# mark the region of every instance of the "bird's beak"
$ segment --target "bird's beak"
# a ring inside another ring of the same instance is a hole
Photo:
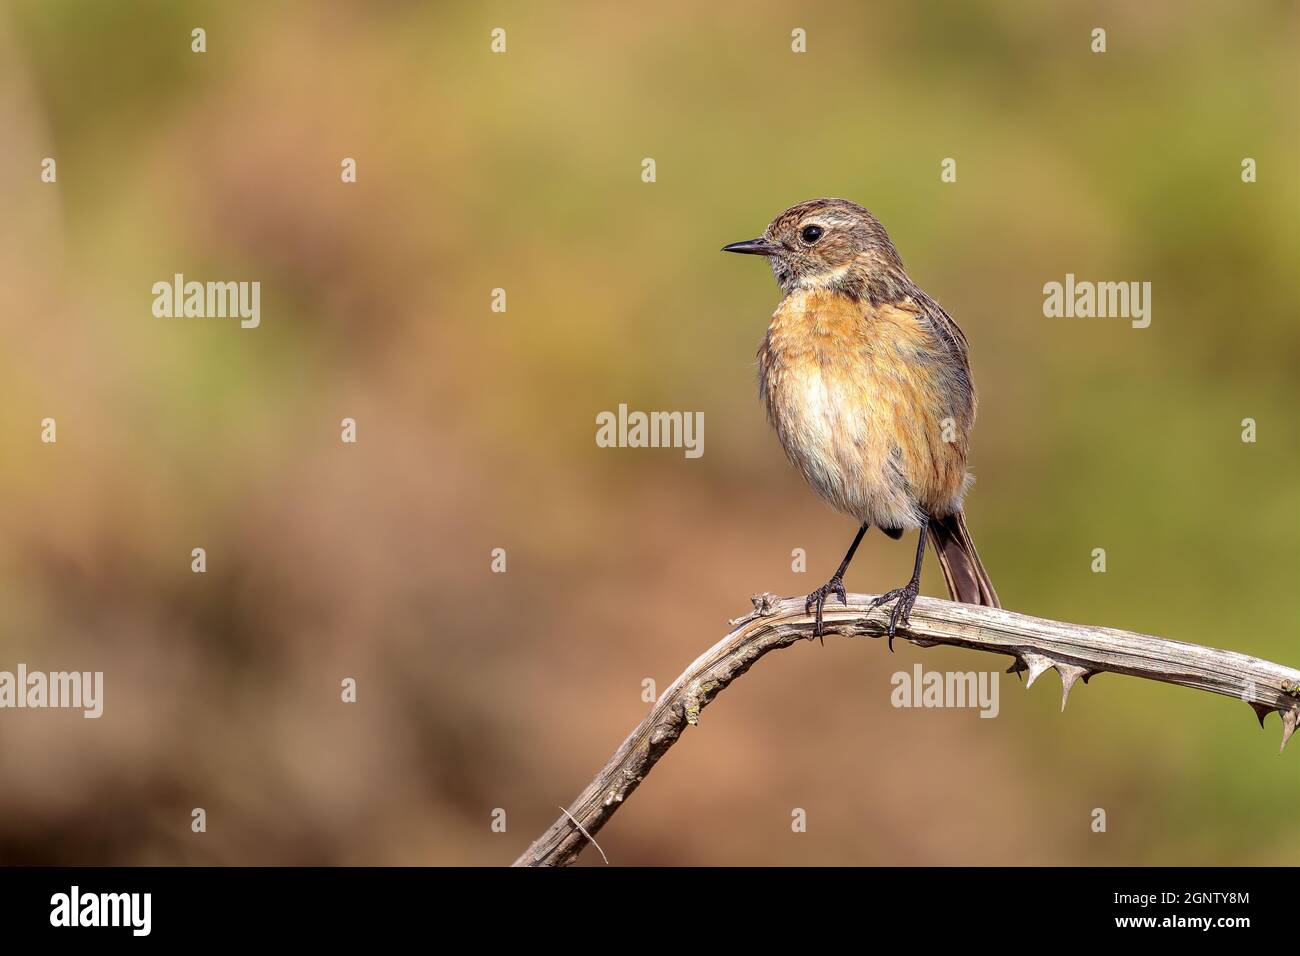
[[[776,255],[780,247],[761,238],[748,240],[734,243],[724,246],[721,251],[735,253],[768,256]]]

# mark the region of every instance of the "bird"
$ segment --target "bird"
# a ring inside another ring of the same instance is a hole
[[[972,479],[966,463],[977,403],[965,335],[947,312],[913,282],[883,225],[863,206],[847,199],[821,198],[796,204],[775,216],[759,238],[728,244],[721,251],[766,257],[783,295],[758,350],[759,395],[788,459],[822,499],[860,524],[844,559],[828,582],[807,595],[804,613],[815,616],[814,637],[825,634],[823,608],[832,595],[847,605],[844,576],[867,530],[873,525],[895,541],[911,530],[919,532],[914,567],[909,582],[875,597],[867,611],[891,604],[887,629],[890,651],[899,623],[906,625],[918,595],[927,539],[931,542],[953,601],[1000,608],[998,596],[973,543],[962,507]]]

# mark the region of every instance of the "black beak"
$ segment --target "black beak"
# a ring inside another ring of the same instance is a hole
[[[748,240],[734,243],[724,246],[721,251],[735,253],[768,256],[774,255],[779,251],[780,247],[761,238]]]

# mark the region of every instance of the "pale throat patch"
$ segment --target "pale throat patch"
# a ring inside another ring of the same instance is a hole
[[[796,287],[805,290],[822,288],[843,278],[853,266],[852,262],[812,275],[799,277],[796,282]]]

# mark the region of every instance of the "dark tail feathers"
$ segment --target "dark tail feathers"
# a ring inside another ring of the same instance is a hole
[[[962,513],[959,511],[947,517],[930,519],[930,532],[933,545],[945,578],[951,598],[955,601],[976,605],[1001,607],[997,594],[979,558]]]

